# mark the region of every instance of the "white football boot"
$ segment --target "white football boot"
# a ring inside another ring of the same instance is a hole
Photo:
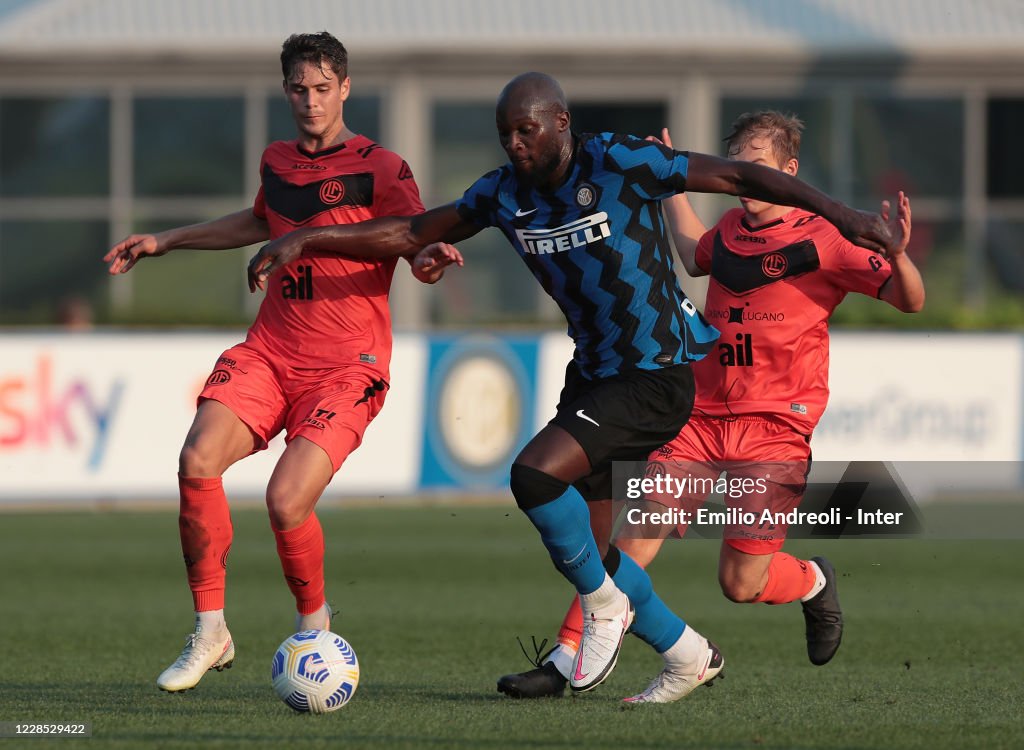
[[[624,699],[625,703],[635,704],[650,703],[667,703],[675,701],[687,695],[702,684],[710,686],[717,676],[721,673],[724,666],[724,658],[715,644],[700,636],[700,646],[698,650],[698,658],[687,663],[680,663],[666,656],[666,666],[650,684],[644,692]]]
[[[170,692],[184,691],[195,687],[207,671],[212,670],[222,671],[232,666],[235,650],[231,636],[226,628],[219,631],[205,631],[197,624],[195,631],[187,636],[185,647],[175,662],[158,677],[157,684],[160,689]]]
[[[614,586],[609,577],[596,593],[579,596],[583,613],[583,631],[580,646],[573,661],[573,667],[570,676],[570,687],[575,692],[583,692],[595,688],[608,677],[616,664],[624,637],[634,618],[634,609],[627,596]],[[606,586],[610,584],[612,592],[609,601]],[[598,598],[600,604],[594,606],[593,598]]]

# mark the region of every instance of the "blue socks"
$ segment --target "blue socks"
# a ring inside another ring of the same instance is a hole
[[[590,517],[586,502],[578,491],[569,484],[528,466],[512,464],[510,485],[517,503],[537,529],[556,567],[574,586],[580,595],[593,593],[603,584],[607,572],[619,589],[629,597],[636,611],[632,631],[661,654],[677,642],[686,628],[685,622],[673,613],[654,592],[649,575],[634,561],[611,544],[606,560],[601,560],[599,550],[590,528]]]
[[[542,540],[556,567],[576,588],[579,594],[588,594],[598,589],[604,580],[606,571],[590,527],[589,512],[584,499],[574,487],[568,485],[564,492],[558,497],[541,505],[523,510],[540,533]]]
[[[609,572],[616,586],[628,596],[635,609],[635,618],[631,632],[653,647],[658,653],[662,653],[678,641],[686,627],[686,623],[669,609],[655,593],[649,576],[645,570],[626,554],[611,546],[605,561]]]

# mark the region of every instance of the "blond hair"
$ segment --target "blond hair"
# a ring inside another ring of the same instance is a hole
[[[784,166],[791,159],[798,159],[801,142],[801,134],[805,124],[794,115],[788,115],[772,110],[763,110],[758,112],[741,114],[732,124],[732,131],[723,140],[727,145],[727,152],[730,157],[744,149],[754,137],[765,137],[770,141],[773,152],[780,165]]]

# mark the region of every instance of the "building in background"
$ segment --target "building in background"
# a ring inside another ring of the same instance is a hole
[[[670,125],[678,146],[717,154],[731,119],[747,109],[773,107],[797,113],[807,121],[800,176],[849,203],[871,210],[901,187],[913,196],[915,230],[912,251],[929,285],[929,308],[916,320],[930,326],[1024,326],[1024,3],[1013,0],[577,0],[527,0],[511,5],[490,0],[306,0],[300,3],[263,0],[0,0],[0,323],[55,323],[67,299],[90,300],[97,323],[241,324],[250,320],[256,300],[245,290],[244,267],[251,253],[176,254],[111,282],[99,260],[108,244],[126,234],[209,218],[250,204],[258,187],[258,160],[266,142],[294,134],[280,86],[279,47],[291,32],[328,29],[350,48],[354,96],[345,107],[348,125],[406,156],[418,177],[427,206],[455,199],[477,176],[504,160],[494,133],[493,104],[500,87],[514,74],[537,69],[559,77],[569,97],[577,130],[608,129],[648,134]],[[484,233],[467,244],[469,261],[436,291],[422,288],[400,271],[392,294],[396,325],[406,329],[467,324],[547,325],[561,318],[497,234]],[[848,323],[889,322],[884,306],[851,303],[840,308]],[[696,203],[709,223],[730,201],[702,197]]]

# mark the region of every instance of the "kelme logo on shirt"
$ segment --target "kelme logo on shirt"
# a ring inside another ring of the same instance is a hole
[[[540,255],[566,251],[600,241],[610,236],[610,227],[607,213],[599,212],[590,216],[582,218],[555,228],[533,229],[517,229],[516,234],[525,253],[533,255]]]

